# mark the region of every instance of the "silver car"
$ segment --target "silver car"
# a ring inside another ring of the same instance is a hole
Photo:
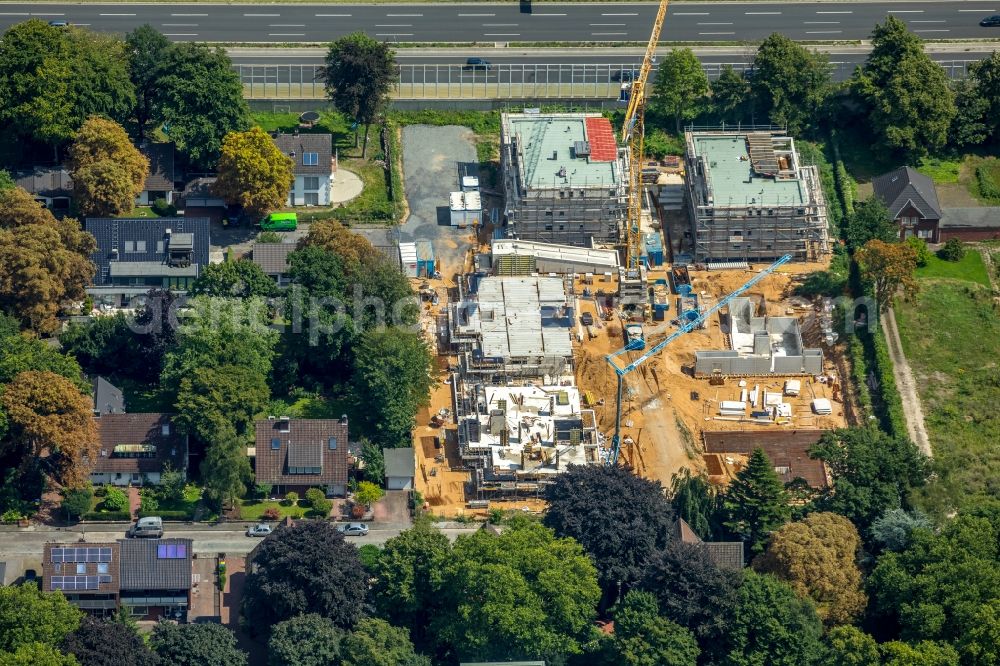
[[[246,534],[249,537],[265,537],[272,533],[272,529],[269,525],[261,523],[248,528]]]
[[[348,524],[341,525],[337,528],[339,532],[345,536],[363,536],[368,534],[369,530],[368,526],[363,523],[346,523]]]

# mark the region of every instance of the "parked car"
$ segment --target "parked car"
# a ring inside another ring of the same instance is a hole
[[[251,526],[247,529],[246,536],[251,537],[264,537],[272,533],[272,529],[269,525],[262,523]]]
[[[482,69],[483,70],[489,70],[491,65],[489,61],[480,57],[469,57],[463,69],[470,70]]]
[[[139,519],[136,524],[130,527],[126,533],[126,537],[131,538],[159,538],[163,536],[163,529],[162,518],[158,517],[145,517]]]
[[[338,526],[337,531],[346,536],[363,536],[368,534],[369,530],[368,526],[363,523],[349,523]]]
[[[581,321],[582,325],[586,326],[590,326],[594,324],[594,319],[593,315],[589,312],[583,312],[581,315]]]
[[[992,15],[981,20],[979,25],[983,27],[996,27],[1000,26],[1000,15]]]

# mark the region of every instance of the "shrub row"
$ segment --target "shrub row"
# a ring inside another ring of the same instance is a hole
[[[975,172],[979,193],[981,197],[993,201],[1000,201],[1000,187],[994,180],[989,166],[985,165],[976,166]]]
[[[882,406],[880,417],[884,430],[895,437],[906,437],[907,433],[901,397],[896,385],[893,370],[893,365],[889,354],[888,345],[881,327],[875,330],[874,334],[870,334],[872,355],[872,367],[877,378]]]
[[[139,511],[137,515],[141,518],[145,517],[158,516],[165,520],[171,520],[188,521],[192,519],[192,516],[191,512],[182,510],[161,510],[148,511]]]
[[[87,512],[81,515],[81,520],[90,521],[131,521],[131,514],[127,511],[93,511],[91,512]]]

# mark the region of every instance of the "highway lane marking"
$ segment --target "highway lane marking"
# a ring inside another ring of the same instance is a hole
[[[515,23],[485,23],[481,25],[484,27],[516,27],[519,25]]]
[[[164,33],[164,36],[176,36],[191,37],[198,36],[197,33]]]
[[[805,21],[803,25],[834,25],[842,23],[837,21]]]
[[[605,16],[638,16],[638,13],[603,13],[600,15]]]
[[[304,33],[269,33],[268,36],[303,36],[306,34]]]
[[[736,33],[732,32],[700,32],[697,34],[702,35],[733,35]]]
[[[733,25],[733,22],[700,22],[696,24],[699,25],[706,26],[711,25]]]
[[[136,16],[136,13],[102,13],[98,15],[104,17],[109,17],[122,16],[127,17]]]
[[[244,13],[243,16],[246,17],[280,17],[280,14],[276,14],[252,13]]]
[[[33,13],[30,15],[36,17],[57,16],[65,16],[65,14],[63,13]]]
[[[842,30],[831,30],[829,31],[806,31],[805,35],[806,34],[839,34],[843,32]]]
[[[670,15],[675,16],[706,16],[711,14],[708,12],[677,12]]]
[[[175,17],[207,17],[209,14],[201,13],[171,13],[170,16]]]
[[[921,30],[916,30],[913,32],[917,33],[948,32],[951,30],[947,29],[923,29]]]
[[[627,35],[627,32],[592,32],[591,35],[594,36],[614,36]]]
[[[390,17],[423,17],[423,14],[388,14],[385,16]]]
[[[887,13],[924,13],[924,10],[887,10]]]
[[[564,13],[533,13],[533,16],[540,16],[553,17],[566,16],[566,14]]]
[[[781,12],[745,12],[745,15],[780,15],[783,13]]]
[[[914,20],[909,23],[917,24],[940,23],[946,23],[946,20]]]
[[[495,13],[459,13],[458,16],[461,17],[496,17]]]
[[[490,37],[495,36],[518,36],[521,34],[519,33],[484,33],[484,36]]]
[[[998,10],[994,9],[959,9],[958,12],[973,12],[977,13],[990,12],[994,12]]]
[[[411,24],[376,24],[375,27],[413,27],[413,25]]]
[[[848,10],[846,11],[818,11],[815,13],[820,14],[851,14],[854,12],[852,11]]]
[[[29,16],[29,13],[25,12],[0,12],[0,16]]]
[[[590,26],[593,27],[618,27],[628,25],[624,23],[591,23]]]
[[[349,14],[315,14],[316,17],[350,17],[353,15]]]
[[[413,36],[413,33],[376,33],[376,36],[389,36],[393,37],[406,36]]]
[[[182,23],[164,23],[160,25],[163,27],[198,27],[198,24]]]
[[[306,25],[304,24],[269,24],[268,27],[306,27]]]

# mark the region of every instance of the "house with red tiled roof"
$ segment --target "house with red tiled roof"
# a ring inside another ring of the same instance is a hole
[[[302,493],[313,487],[322,488],[328,496],[342,496],[346,494],[349,464],[348,441],[348,421],[346,417],[339,419],[304,419],[284,417],[262,419],[255,423],[255,446],[253,450],[256,483],[271,485],[274,493],[281,494],[291,491]]]
[[[158,484],[162,473],[166,467],[186,473],[188,465],[188,438],[176,426],[173,415],[161,413],[102,413],[94,416],[100,442],[97,457],[91,461],[90,481],[95,485],[113,484],[118,486],[133,485]]]

